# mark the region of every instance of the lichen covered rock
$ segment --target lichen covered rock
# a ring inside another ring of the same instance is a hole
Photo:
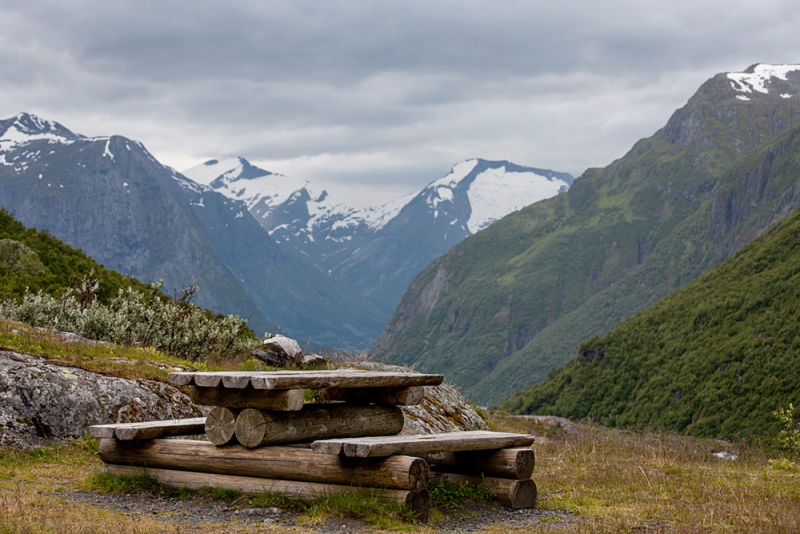
[[[156,381],[139,379],[131,380],[105,376],[79,369],[49,364],[36,357],[0,350],[0,446],[15,446],[27,448],[41,446],[50,441],[60,441],[85,436],[89,425],[197,417],[203,416],[198,407],[192,404],[188,397],[172,386]]]
[[[439,386],[425,387],[425,395],[419,405],[402,407],[406,421],[400,434],[409,435],[476,430],[489,430],[488,426],[472,406],[452,385],[444,384]],[[412,373],[417,372],[405,367],[369,362],[359,362],[356,367],[379,371],[396,371]]]

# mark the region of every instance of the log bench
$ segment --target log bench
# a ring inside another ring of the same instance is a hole
[[[142,440],[166,437],[198,435],[205,433],[206,417],[134,423],[126,423],[95,425],[89,427],[89,435],[95,439],[112,438],[123,441]]]
[[[90,435],[101,440],[98,454],[105,463],[105,471],[114,474],[132,474],[144,469],[166,487],[197,489],[215,487],[250,493],[272,490],[291,497],[312,498],[336,492],[351,492],[378,488],[386,498],[406,504],[422,519],[427,518],[430,502],[427,484],[431,477],[455,483],[480,484],[508,508],[525,508],[535,506],[536,486],[531,477],[535,462],[532,436],[500,432],[472,431],[427,435],[399,436],[405,420],[399,406],[420,403],[425,387],[442,384],[443,376],[345,369],[325,371],[228,372],[217,373],[195,372],[171,373],[168,378],[174,385],[185,386],[193,402],[214,407],[206,418],[91,426]],[[158,439],[205,432],[208,441]],[[305,404],[306,390],[318,390],[317,403]]]
[[[177,386],[221,387],[231,389],[243,389],[249,386],[257,390],[319,389],[328,388],[401,388],[421,386],[437,386],[443,382],[443,375],[349,370],[331,370],[327,371],[286,371],[264,372],[191,372],[169,373],[168,380]]]
[[[374,488],[363,488],[356,486],[306,482],[291,480],[282,480],[242,476],[224,475],[154,468],[146,468],[109,464],[103,466],[103,472],[116,475],[132,475],[145,473],[154,478],[165,487],[176,489],[184,488],[195,491],[210,488],[216,488],[248,493],[276,492],[292,498],[312,499],[338,493],[355,493],[361,491],[373,491],[382,497],[405,505],[414,512],[421,521],[427,520],[430,508],[430,493],[426,488],[415,490],[405,490]]]
[[[313,441],[311,445],[313,451],[320,454],[341,454],[351,457],[372,457],[389,456],[395,454],[405,454],[416,456],[436,452],[488,450],[530,446],[534,441],[534,437],[520,434],[485,431],[465,431],[438,434],[342,438]]]

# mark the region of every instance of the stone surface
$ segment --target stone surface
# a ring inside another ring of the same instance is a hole
[[[89,425],[199,417],[203,415],[198,407],[192,404],[189,398],[174,387],[160,382],[140,379],[132,380],[109,377],[79,369],[49,364],[36,357],[0,350],[0,446],[16,446],[26,448],[41,446],[50,441],[62,441],[87,435]]]
[[[303,353],[297,341],[288,337],[281,335],[277,335],[263,341],[263,350],[257,349],[252,351],[251,354],[269,365],[279,367],[302,364],[303,363]]]
[[[414,406],[401,406],[405,419],[405,424],[400,435],[410,435],[475,430],[489,430],[488,426],[467,400],[452,386],[448,384],[443,384],[438,386],[424,386],[425,393],[421,402]],[[369,362],[358,362],[357,367],[377,371],[394,371],[414,373],[416,372],[406,367]]]

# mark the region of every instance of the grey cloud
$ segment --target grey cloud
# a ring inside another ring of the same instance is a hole
[[[743,69],[754,62],[800,62],[800,5],[779,0],[698,2],[685,0],[642,2],[637,0],[542,2],[418,1],[291,1],[189,2],[84,0],[27,2],[9,0],[0,7],[0,60],[5,68],[0,84],[0,112],[5,116],[24,110],[48,115],[76,131],[94,135],[117,133],[138,138],[167,163],[180,168],[207,158],[240,155],[300,172],[326,183],[394,191],[422,186],[460,159],[477,156],[498,158],[578,173],[588,166],[604,165],[620,155],[640,137],[654,133],[700,84],[718,71]]]

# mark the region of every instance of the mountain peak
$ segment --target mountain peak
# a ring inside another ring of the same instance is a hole
[[[81,137],[56,122],[45,120],[35,115],[22,112],[11,118],[0,121],[0,149],[5,149],[36,140],[47,140],[53,143],[69,143]]]
[[[749,67],[743,72],[735,72],[727,73],[727,77],[733,90],[741,94],[736,97],[742,99],[755,92],[769,94],[771,89],[775,85],[774,80],[780,80],[786,82],[790,81],[788,76],[793,75],[795,82],[800,81],[800,65],[788,65],[754,64]],[[781,92],[780,96],[786,98],[794,96],[787,92]],[[798,84],[794,82],[795,89]]]
[[[270,176],[280,176],[251,164],[249,161],[241,157],[224,159],[212,159],[185,171],[183,174],[200,184],[210,186],[217,188],[224,184],[228,184],[242,180],[252,180],[263,177]],[[217,185],[211,184],[217,181]]]

